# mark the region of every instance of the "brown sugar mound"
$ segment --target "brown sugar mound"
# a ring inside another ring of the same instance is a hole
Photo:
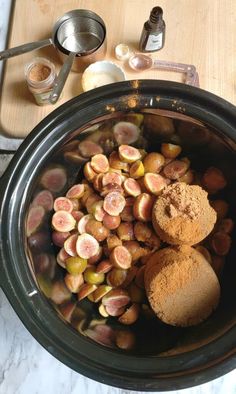
[[[210,205],[207,197],[207,193],[200,186],[194,185],[188,185],[182,182],[177,182],[167,187],[162,194],[157,200],[153,208],[152,219],[153,225],[156,232],[162,240],[170,244],[177,245],[193,245],[198,243],[206,237],[212,230],[216,221],[216,212]]]
[[[189,326],[196,325],[205,320],[213,311],[217,307],[220,296],[220,287],[218,279],[214,271],[203,255],[193,248],[187,245],[185,246],[164,248],[154,254],[149,260],[146,267],[144,276],[146,293],[150,304],[153,310],[162,321],[173,326]]]

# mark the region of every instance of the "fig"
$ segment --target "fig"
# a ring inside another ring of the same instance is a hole
[[[121,223],[117,229],[117,234],[119,238],[123,241],[127,241],[134,240],[134,228],[132,223],[130,222],[121,222]]]
[[[97,173],[104,173],[108,171],[109,169],[109,164],[108,160],[106,156],[102,154],[95,154],[91,159],[91,166],[93,170]]]
[[[164,157],[170,159],[174,159],[181,153],[182,149],[179,145],[177,145],[169,143],[162,143],[161,148],[161,152]]]
[[[112,230],[116,229],[120,224],[121,220],[120,216],[112,216],[107,213],[105,213],[103,219],[103,223],[104,225],[107,229]]]
[[[147,221],[151,221],[152,210],[155,199],[151,195],[146,193],[141,193],[136,199],[133,207],[133,211],[134,217],[138,220],[146,222]]]
[[[32,206],[34,207],[30,207],[26,223],[26,233],[28,237],[32,234],[36,232],[40,227],[42,225],[45,214],[45,209],[41,206]]]
[[[140,309],[138,304],[134,303],[118,318],[119,322],[125,325],[130,325],[134,323],[135,323],[139,316],[139,313]]]
[[[102,185],[103,187],[109,184],[117,184],[121,186],[122,182],[122,178],[121,175],[115,172],[109,172],[105,174],[104,174],[102,178]]]
[[[149,192],[155,195],[160,195],[164,188],[167,186],[166,181],[160,174],[148,173],[147,172],[144,176],[144,184],[148,192]]]
[[[55,230],[63,232],[67,232],[72,230],[75,228],[76,222],[72,215],[69,212],[65,211],[58,211],[54,213],[52,217],[52,225]]]
[[[86,283],[82,285],[79,290],[78,295],[78,300],[80,301],[85,298],[90,294],[94,292],[97,288],[97,285],[93,284]]]
[[[85,191],[85,188],[84,184],[78,184],[74,185],[67,191],[66,196],[67,198],[78,199],[82,197]]]
[[[93,181],[95,178],[97,174],[93,169],[90,162],[88,162],[84,165],[83,172],[85,177],[89,182],[93,182]]]
[[[65,186],[67,181],[67,177],[66,170],[62,167],[56,167],[48,169],[43,173],[43,174],[41,178],[41,183],[44,187],[52,192],[56,193],[61,191]]]
[[[152,231],[147,224],[139,221],[135,223],[134,228],[134,233],[136,240],[142,242],[146,242],[147,239],[151,237],[152,233]]]
[[[54,206],[53,204],[54,211],[66,211],[70,213],[72,212],[73,208],[73,204],[71,200],[66,197],[59,197],[54,200]]]
[[[110,259],[113,265],[118,268],[127,269],[131,267],[132,257],[128,250],[128,249],[123,246],[116,246],[112,251],[110,257]]]
[[[122,241],[115,235],[111,235],[109,236],[108,236],[107,240],[107,244],[109,251],[110,251],[117,246],[121,246],[122,245]]]
[[[141,194],[141,188],[139,184],[135,179],[131,178],[127,178],[124,182],[124,189],[128,195],[135,197],[136,197]]]
[[[112,268],[113,266],[109,259],[105,260],[101,260],[103,261],[99,262],[96,268],[96,272],[99,273],[104,273],[104,274],[109,272]]]
[[[79,220],[77,228],[78,228],[78,232],[81,234],[86,233],[86,226],[89,220],[93,219],[93,215],[92,214],[88,214],[86,215],[85,215]]]
[[[96,272],[96,267],[92,266],[93,267],[88,267],[85,271],[83,275],[85,283],[91,284],[98,285],[104,282],[105,277],[103,273],[100,273]]]
[[[163,155],[159,153],[153,152],[146,155],[143,161],[144,169],[145,173],[159,173],[163,166],[165,162],[165,159]]]
[[[143,161],[137,160],[136,162],[132,164],[129,171],[130,177],[134,179],[138,179],[144,176],[145,171],[144,166],[142,162]]]
[[[124,197],[123,197],[121,193],[117,192],[112,192],[107,194],[104,200],[103,208],[106,212],[112,216],[118,216],[122,211],[125,206],[126,202]]]
[[[78,256],[79,256],[84,259],[88,259],[91,257],[92,257],[97,254],[99,250],[99,246],[98,242],[94,237],[89,234],[85,233],[82,234],[77,237],[76,248]]]
[[[67,258],[65,262],[66,266],[66,270],[71,274],[73,275],[77,275],[83,273],[85,270],[87,266],[87,260],[79,257],[78,256],[74,257],[71,257],[71,256]]]
[[[120,160],[125,162],[128,163],[132,163],[140,159],[141,157],[139,150],[131,146],[127,145],[120,145],[118,149]]]
[[[111,153],[109,157],[109,163],[111,168],[118,170],[123,170],[124,172],[128,172],[129,170],[129,164],[120,160],[120,158],[118,152],[115,151]]]
[[[99,200],[101,201],[96,201],[91,207],[91,212],[96,220],[100,222],[102,222],[106,214],[103,208],[103,200]]]
[[[83,157],[88,158],[89,158],[97,154],[102,154],[103,152],[103,150],[101,146],[94,142],[89,140],[83,140],[78,144],[78,148],[79,152]]]
[[[84,283],[83,276],[82,274],[74,275],[67,273],[64,279],[66,286],[70,292],[74,293],[78,293],[79,289],[83,284]]]
[[[53,197],[52,193],[48,190],[42,190],[35,196],[32,202],[32,206],[36,207],[37,206],[42,206],[45,210],[46,211],[51,211],[53,208]]]
[[[113,130],[114,136],[116,140],[119,145],[124,144],[131,144],[138,140],[140,134],[140,130],[139,127],[134,124],[130,122],[121,121],[114,125]]]
[[[202,180],[203,187],[211,194],[215,193],[225,188],[227,184],[226,178],[220,169],[213,167],[209,167],[203,175]]]
[[[184,175],[187,171],[188,165],[183,161],[179,160],[175,160],[173,161],[172,161],[164,167],[163,172],[166,177],[172,180],[176,180],[184,176]]]
[[[92,219],[88,221],[86,225],[86,232],[94,237],[98,242],[102,242],[103,241],[107,238],[109,234],[109,230],[100,222],[94,219]]]
[[[76,248],[76,244],[78,236],[78,234],[72,234],[74,235],[70,235],[65,241],[64,244],[64,248],[67,254],[71,256],[75,256],[77,255]]]

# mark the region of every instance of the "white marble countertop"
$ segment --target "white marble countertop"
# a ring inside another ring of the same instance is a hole
[[[64,365],[48,353],[31,335],[26,329],[21,322],[7,300],[1,289],[0,292],[0,394],[73,394],[77,393],[84,394],[117,394],[132,393],[131,391],[115,388],[102,384],[98,383],[75,372]],[[236,394],[236,369],[223,377],[203,385],[194,388],[170,392],[174,394],[180,393],[185,394]],[[0,25],[0,50],[4,49],[5,45],[11,4],[11,0],[0,0],[0,8],[1,12]],[[14,140],[3,137],[0,132],[0,149],[16,149],[22,140]],[[6,167],[9,159],[6,155],[0,155],[0,176]],[[2,64],[0,64],[0,76],[2,69]]]

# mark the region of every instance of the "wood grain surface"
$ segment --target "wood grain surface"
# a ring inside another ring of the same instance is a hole
[[[12,47],[17,45],[50,37],[53,25],[59,17],[68,11],[79,8],[93,10],[102,17],[106,24],[108,48],[106,58],[114,61],[123,67],[128,79],[143,78],[166,79],[178,81],[182,78],[180,74],[161,72],[157,70],[149,70],[141,73],[137,73],[131,70],[126,63],[116,60],[114,56],[114,46],[122,42],[128,44],[133,52],[137,52],[139,40],[144,21],[148,19],[151,8],[158,5],[163,8],[166,25],[166,41],[163,49],[150,55],[154,58],[195,65],[199,74],[201,88],[205,89],[218,95],[235,104],[236,104],[236,5],[235,0],[162,0],[99,0],[16,0],[13,12],[8,47]],[[34,127],[40,121],[62,103],[82,92],[80,73],[71,72],[63,92],[63,96],[57,104],[40,107],[36,105],[34,99],[27,88],[24,76],[24,65],[36,56],[45,56],[55,63],[58,71],[61,66],[56,50],[53,46],[6,60],[0,107],[0,117],[1,127],[7,135],[15,137],[25,137]]]

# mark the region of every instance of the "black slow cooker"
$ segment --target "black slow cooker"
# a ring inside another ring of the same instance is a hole
[[[46,217],[40,231],[29,240],[26,233],[26,220],[32,199],[42,186],[42,174],[53,166],[64,168],[68,175],[65,186],[65,190],[79,178],[84,161],[75,151],[75,147],[86,136],[100,131],[101,135],[99,141],[109,153],[114,148],[113,141],[108,138],[106,132],[115,122],[141,118],[144,125],[141,144],[146,150],[155,151],[163,141],[181,144],[196,169],[214,165],[223,169],[229,179],[226,192],[230,207],[231,216],[235,218],[236,176],[236,111],[234,106],[220,98],[203,90],[179,83],[151,80],[138,80],[119,83],[99,88],[81,95],[67,102],[47,116],[28,136],[17,151],[1,181],[1,224],[0,228],[1,244],[0,284],[19,317],[35,338],[54,356],[71,368],[82,374],[100,382],[123,388],[142,391],[174,390],[197,385],[218,377],[236,367],[236,270],[234,241],[221,278],[222,295],[219,307],[206,321],[197,326],[186,328],[170,327],[158,321],[141,319],[127,329],[136,339],[136,346],[128,351],[97,340],[95,336],[86,334],[100,324],[109,332],[116,329],[114,320],[100,317],[90,303],[82,302],[75,305],[75,325],[69,323],[63,314],[61,305],[53,303],[50,297],[50,284],[60,276],[62,268],[55,262],[56,251],[51,241],[50,212]],[[38,256],[43,250],[52,260],[50,272],[44,277],[37,267]]]

